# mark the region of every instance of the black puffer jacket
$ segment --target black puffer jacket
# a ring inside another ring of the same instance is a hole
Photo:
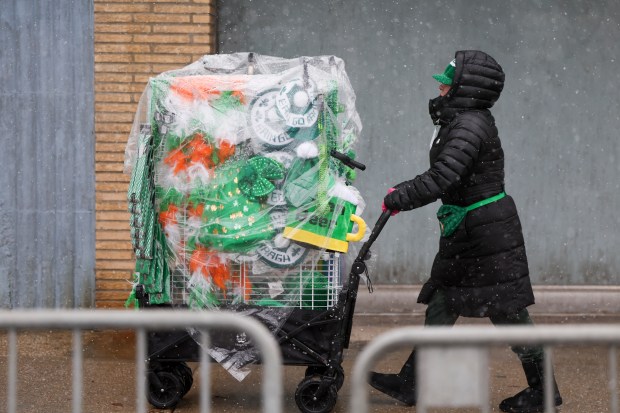
[[[429,104],[429,110],[434,123],[442,126],[430,149],[430,169],[411,180],[399,184],[391,199],[386,199],[386,206],[392,209],[390,203],[404,210],[420,207],[441,198],[444,204],[466,206],[504,191],[504,156],[494,119],[489,110],[499,97],[504,85],[504,72],[491,56],[479,51],[458,51],[456,55],[456,68],[452,88],[446,96],[432,99]],[[534,303],[521,225],[513,199],[507,196],[500,200],[469,212],[455,233],[448,237],[441,237],[439,251],[434,261],[430,279],[424,287],[417,301],[427,303],[436,287],[443,289],[454,309],[463,316],[482,317],[497,314],[513,314]]]

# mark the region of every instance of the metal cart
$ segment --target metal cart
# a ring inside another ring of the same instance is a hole
[[[300,410],[305,413],[326,413],[332,411],[337,401],[338,392],[343,384],[345,376],[342,366],[344,348],[348,348],[360,276],[367,272],[366,261],[370,256],[370,248],[390,216],[389,211],[382,214],[354,261],[347,276],[343,277],[343,263],[337,253],[323,252],[320,262],[309,263],[313,270],[325,273],[330,283],[326,297],[319,297],[327,302],[327,308],[293,308],[283,309],[286,313],[286,322],[274,333],[282,353],[284,365],[307,366],[306,371],[295,392],[295,400]],[[172,331],[168,332],[150,332],[148,338],[148,400],[154,407],[167,408],[175,406],[189,390],[193,384],[192,372],[186,363],[199,360],[201,347],[188,331]],[[149,308],[149,297],[138,288],[137,295],[142,307]],[[363,170],[365,166],[337,153],[336,157],[347,163]],[[235,311],[256,309],[261,307],[249,304],[233,306]],[[183,302],[183,291],[176,291],[172,295]],[[247,270],[241,264],[236,270],[239,277]]]

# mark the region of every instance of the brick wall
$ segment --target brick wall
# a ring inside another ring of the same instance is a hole
[[[122,173],[125,146],[139,98],[149,78],[164,71],[185,66],[205,54],[215,53],[215,0],[94,0],[95,20],[95,123],[96,145],[96,307],[121,307],[131,289],[129,282],[134,264],[130,239],[126,195],[129,177]]]

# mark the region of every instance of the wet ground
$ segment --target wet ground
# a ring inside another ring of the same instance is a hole
[[[71,411],[71,334],[66,332],[19,333],[18,342],[19,360],[18,413],[54,413]],[[132,332],[89,331],[84,333],[84,386],[83,411],[89,413],[135,412],[134,338]],[[608,363],[607,359],[608,349],[604,347],[557,347],[554,351],[556,375],[564,401],[561,413],[602,413],[610,411],[607,378]],[[212,378],[213,412],[260,412],[261,408],[260,366],[254,367],[252,373],[242,382],[237,381],[218,365],[214,365]],[[495,413],[500,401],[524,388],[525,380],[516,356],[507,348],[492,348],[490,362],[491,402]],[[370,339],[389,328],[422,324],[422,317],[418,315],[410,317],[355,316],[351,347],[345,351],[344,374],[349,374],[357,355]],[[286,366],[284,370],[284,412],[298,412],[294,399],[295,390],[306,368]],[[369,387],[371,412],[415,412],[415,408],[406,407],[375,391]],[[551,323],[620,323],[620,317],[536,316],[535,320],[538,324]],[[6,337],[0,333],[0,412],[6,412],[7,371]],[[194,373],[194,386],[173,411],[177,413],[199,412],[198,374]],[[407,349],[385,355],[377,367],[379,371],[397,371],[408,354]],[[348,378],[340,391],[334,413],[347,412],[351,392]],[[475,412],[477,409],[440,409],[433,412]],[[472,323],[472,320],[461,320],[460,324]],[[162,412],[151,408],[149,412]],[[197,364],[189,364],[195,369]],[[483,320],[475,323],[487,323]]]

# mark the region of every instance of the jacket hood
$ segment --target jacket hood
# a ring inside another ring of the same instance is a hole
[[[434,123],[448,122],[458,113],[465,110],[490,109],[499,98],[504,86],[505,75],[500,65],[490,56],[482,51],[467,50],[455,52],[456,66],[452,87],[447,95],[431,99],[429,103],[429,111]]]

